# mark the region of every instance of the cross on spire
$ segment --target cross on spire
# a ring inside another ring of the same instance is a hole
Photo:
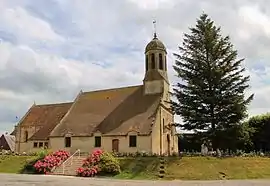
[[[154,38],[157,38],[156,29],[156,20],[153,20],[154,34]]]

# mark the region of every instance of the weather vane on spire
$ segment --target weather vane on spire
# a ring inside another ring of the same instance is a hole
[[[153,20],[154,32],[154,38],[157,38],[156,29],[156,20]]]

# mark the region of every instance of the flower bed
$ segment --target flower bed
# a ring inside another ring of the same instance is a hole
[[[43,174],[47,174],[47,173],[51,172],[52,169],[57,166],[61,165],[61,163],[67,159],[71,155],[66,151],[60,150],[48,155],[44,158],[45,159],[39,160],[34,164],[34,167],[37,173]]]
[[[116,174],[120,173],[120,166],[118,161],[112,154],[105,152],[101,151],[103,150],[97,149],[99,150],[95,150],[89,157],[84,160],[83,165],[83,166],[77,169],[77,176],[84,177],[91,177],[95,176],[99,174],[107,174],[113,175],[111,174]]]
[[[99,149],[97,150],[95,150],[89,157],[84,160],[83,165],[83,166],[77,169],[77,175],[83,177],[91,177],[95,176],[98,172],[99,170],[98,163],[100,160],[101,156],[103,153],[103,151]]]

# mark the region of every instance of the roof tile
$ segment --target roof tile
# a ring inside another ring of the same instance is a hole
[[[136,128],[140,134],[147,134],[151,132],[152,118],[151,118],[158,108],[160,101],[160,94],[150,95],[144,95],[143,87],[142,85],[136,86],[88,92],[82,93],[74,103],[70,111],[62,121],[55,127],[50,136],[63,136],[67,133],[70,133],[75,136],[91,136],[95,132],[99,131],[106,135],[126,135],[128,132],[130,127]]]
[[[72,103],[59,103],[57,104],[39,105],[35,105],[31,107],[24,119],[21,121],[20,125],[21,127],[36,126],[41,128],[28,140],[46,140],[48,137],[50,133],[54,128],[60,121],[62,119],[69,109],[71,107]]]

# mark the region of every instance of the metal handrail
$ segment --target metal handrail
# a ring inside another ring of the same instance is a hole
[[[80,156],[80,149],[77,149],[69,158],[62,163],[62,170],[63,168],[62,172],[64,176],[65,170],[65,164],[70,160],[71,160],[71,164],[72,166],[73,158],[78,152],[79,158]]]

